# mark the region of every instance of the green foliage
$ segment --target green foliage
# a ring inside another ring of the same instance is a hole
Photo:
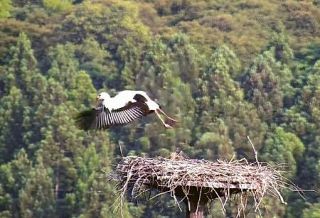
[[[1,117],[0,119],[2,124],[0,127],[1,137],[0,135],[1,157],[2,162],[9,161],[12,157],[16,149],[20,148],[24,145],[21,133],[22,129],[23,117],[20,115],[24,112],[21,106],[22,96],[20,90],[13,86],[9,92],[9,94],[0,99],[1,104],[2,106],[0,111]],[[7,145],[11,145],[10,147]]]
[[[7,163],[1,165],[0,169],[1,185],[1,198],[2,200],[0,205],[2,213],[6,214],[10,214],[13,216],[19,217],[21,214],[19,209],[20,205],[19,197],[19,193],[24,187],[30,175],[30,171],[32,167],[30,162],[24,149],[21,149],[17,154],[14,159]]]
[[[292,60],[294,56],[293,51],[288,42],[288,36],[284,33],[285,29],[286,28],[282,25],[280,25],[278,32],[274,33],[270,46],[274,48],[274,56],[276,60],[281,62],[284,63],[290,63]]]
[[[74,77],[75,79],[76,71],[78,66],[78,62],[74,59],[74,46],[70,44],[66,44],[68,45],[58,45],[50,51],[49,55],[52,60],[51,65],[51,67],[48,72],[48,76],[56,80],[60,80],[64,87],[67,88],[72,88],[75,86],[75,82]]]
[[[247,141],[247,136],[250,136],[256,145],[260,148],[265,132],[265,126],[258,117],[257,110],[245,101],[243,91],[238,83],[232,79],[231,75],[237,75],[236,68],[230,67],[229,62],[237,62],[237,58],[229,54],[233,53],[225,46],[222,47],[215,50],[207,64],[207,66],[202,76],[200,85],[201,91],[199,101],[199,106],[200,114],[198,128],[203,128],[204,131],[216,132],[217,135],[224,135],[223,137],[225,142],[232,145],[234,149],[226,149],[226,151],[236,150],[239,157],[252,157],[252,152]],[[230,153],[226,156],[229,157],[234,154]]]
[[[320,207],[319,203],[317,203],[310,206],[310,207],[303,210],[303,218],[316,218],[320,216]]]
[[[51,178],[50,172],[48,172],[49,168],[45,168],[42,162],[41,158],[40,158],[37,165],[31,170],[29,176],[27,180],[24,188],[19,193],[19,202],[21,210],[21,216],[26,217],[48,217],[46,216],[53,217],[55,214],[55,202],[53,188],[53,184]],[[32,196],[32,198],[29,197]]]
[[[111,55],[109,51],[102,48],[102,46],[93,38],[90,37],[85,39],[82,43],[75,48],[75,55],[79,61],[80,66],[79,67],[87,72],[91,77],[95,87],[98,89],[102,88],[104,85],[108,85],[115,83],[118,75],[116,70],[115,61],[111,57]]]
[[[9,17],[10,16],[10,12],[12,9],[12,4],[11,0],[1,0],[0,3],[0,19],[3,18]]]
[[[5,78],[6,88],[4,88],[8,90],[8,88],[14,85],[21,89],[21,90],[27,94],[29,94],[28,91],[33,88],[32,83],[32,78],[34,71],[37,71],[36,66],[37,68],[37,61],[34,56],[33,51],[31,48],[31,43],[26,34],[22,33],[19,36],[16,46],[11,48],[11,54],[12,58],[11,58],[7,68],[7,77]]]
[[[283,93],[281,90],[280,74],[279,77],[274,70],[275,60],[273,56],[274,51],[266,51],[255,59],[244,78],[243,87],[245,91],[246,99],[253,103],[257,107],[259,114],[263,120],[268,122],[272,122],[272,118],[281,112],[283,105]]]
[[[285,164],[287,176],[293,177],[296,173],[297,163],[301,158],[305,149],[304,145],[301,141],[295,134],[291,133],[285,132],[283,128],[277,127],[274,131],[272,135],[268,136],[265,142],[266,143],[263,149],[262,154],[262,159],[267,161],[271,161],[275,163],[281,164]]]
[[[50,11],[55,12],[67,11],[71,9],[72,7],[72,1],[68,0],[43,0],[43,4],[46,9]]]
[[[232,145],[227,133],[228,132],[226,132],[222,130],[220,134],[223,134],[221,135],[217,135],[217,133],[213,133],[207,132],[202,135],[197,144],[200,148],[206,148],[205,152],[206,152],[208,158],[213,159],[221,158],[224,159],[230,159],[234,153]],[[219,127],[222,128],[224,127]]]
[[[0,168],[0,217],[101,217],[180,217],[183,213],[173,207],[174,202],[164,195],[159,202],[150,201],[146,205],[124,202],[122,214],[114,209],[117,205],[114,184],[106,181],[105,174],[113,168],[120,155],[168,156],[179,147],[191,158],[219,159],[244,158],[255,162],[253,151],[247,139],[248,135],[258,151],[259,159],[277,164],[284,164],[288,176],[305,190],[313,189],[318,192],[307,193],[306,203],[296,194],[285,194],[288,206],[279,205],[269,197],[261,205],[261,217],[317,217],[320,181],[320,109],[320,75],[319,32],[320,10],[316,1],[268,1],[248,0],[230,1],[152,0],[104,1],[12,0],[2,0],[0,4]],[[146,91],[160,104],[165,111],[179,121],[176,128],[165,130],[152,114],[130,125],[101,132],[83,132],[76,127],[73,118],[79,111],[93,107],[97,91],[105,90],[112,94],[123,89],[137,89]],[[228,216],[237,216],[233,205],[228,205]],[[212,210],[218,216],[225,216],[216,212],[219,208],[215,205]],[[250,211],[248,216],[255,216]]]

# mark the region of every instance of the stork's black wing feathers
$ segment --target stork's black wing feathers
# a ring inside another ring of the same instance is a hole
[[[134,120],[143,117],[141,116],[145,116],[149,113],[149,109],[148,107],[144,102],[138,101],[133,103],[131,102],[130,102],[125,106],[121,108],[114,110],[109,114],[107,114],[107,119],[116,125],[126,124],[133,121]]]
[[[102,105],[99,105],[95,108],[91,110],[87,110],[82,112],[77,115],[76,119],[76,123],[79,128],[84,130],[95,129],[106,129],[112,126],[123,125],[132,122],[132,121],[148,114],[149,112],[148,106],[144,102],[138,101],[133,103],[129,102],[126,106],[110,112],[109,110]]]
[[[86,110],[79,113],[75,118],[75,122],[78,127],[83,130],[89,130],[92,126],[93,120],[95,120],[96,114],[96,112],[94,108],[92,109]]]

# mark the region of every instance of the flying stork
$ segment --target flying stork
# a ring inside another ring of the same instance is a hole
[[[93,129],[106,129],[113,126],[120,125],[124,125],[129,123],[137,119],[152,113],[154,112],[166,128],[172,128],[177,121],[166,114],[157,103],[150,98],[144,91],[138,91],[126,90],[118,93],[116,96],[112,97],[106,92],[101,92],[97,97],[97,103],[96,107],[79,113],[76,117],[76,123],[80,129],[86,130]],[[160,115],[165,115],[165,120],[164,118]]]

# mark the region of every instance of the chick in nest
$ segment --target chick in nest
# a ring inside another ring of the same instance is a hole
[[[188,159],[188,156],[179,148],[177,148],[176,151],[171,153],[170,155],[170,159],[173,160],[183,160]]]

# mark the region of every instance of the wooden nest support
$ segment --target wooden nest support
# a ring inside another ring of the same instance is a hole
[[[182,158],[174,159],[168,159],[160,157],[156,158],[145,158],[132,156],[123,157],[112,174],[112,178],[118,181],[118,186],[122,200],[129,191],[131,197],[135,197],[148,190],[158,190],[159,192],[156,196],[166,193],[170,193],[179,207],[179,202],[185,202],[187,206],[187,217],[203,217],[204,208],[208,202],[214,199],[219,199],[223,207],[233,194],[238,194],[240,197],[241,205],[238,209],[239,215],[243,212],[247,203],[247,196],[253,196],[255,207],[257,211],[263,198],[267,194],[278,197],[282,203],[285,203],[280,193],[281,188],[287,187],[288,183],[275,168],[267,164],[255,163],[248,163],[245,159],[234,161],[219,161],[213,162],[205,160],[189,159]]]

